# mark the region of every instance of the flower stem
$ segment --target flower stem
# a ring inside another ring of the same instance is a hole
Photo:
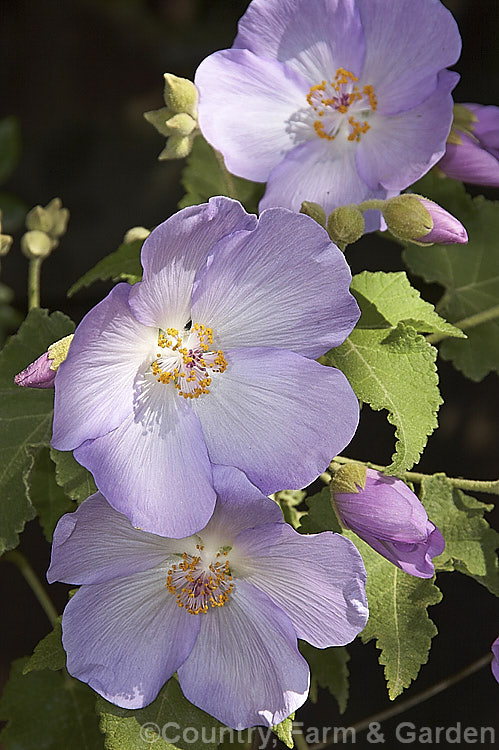
[[[399,702],[392,707],[372,715],[358,722],[351,727],[355,737],[355,734],[368,728],[371,723],[385,721],[398,715],[431,698],[486,666],[492,659],[492,654],[486,654],[471,664],[454,674],[442,680],[411,698]],[[324,750],[329,747],[335,742],[323,742],[309,746],[309,750]]]
[[[42,260],[41,258],[36,257],[30,259],[28,273],[28,310],[31,311],[32,309],[40,307],[40,276]]]
[[[215,154],[221,171],[225,182],[227,192],[227,196],[236,200],[238,200],[238,195],[236,190],[234,181],[233,176],[227,169],[225,163],[223,155],[218,151],[214,149]]]
[[[58,613],[36,574],[28,561],[22,553],[18,550],[12,550],[4,554],[3,559],[14,564],[19,570],[27,582],[44,611],[53,627],[59,614]]]
[[[376,199],[367,200],[362,202],[358,204],[358,208],[363,212],[367,210],[382,210],[384,207],[386,202],[382,200]]]
[[[499,479],[490,481],[449,477],[445,477],[450,484],[455,487],[464,490],[487,493],[488,494],[499,495]],[[387,468],[376,464],[340,456],[336,456],[332,463],[344,464],[351,463],[361,463],[375,470],[384,472]],[[428,474],[417,472],[408,471],[397,474],[398,477],[416,483],[421,483],[424,479],[439,475]],[[329,473],[325,472],[319,477],[327,484],[331,478]]]
[[[464,331],[495,319],[499,317],[499,304],[489,309],[472,315],[452,324],[455,327]],[[435,333],[426,337],[427,341],[432,344],[436,343],[450,336],[449,334],[443,333]]]

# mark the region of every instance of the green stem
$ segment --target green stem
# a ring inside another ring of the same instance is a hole
[[[310,750],[310,747],[307,742],[300,727],[293,722],[293,727],[292,734],[295,744],[298,750]]]
[[[489,309],[472,315],[452,324],[455,327],[465,331],[472,328],[495,319],[499,318],[499,304]],[[427,341],[432,344],[436,343],[448,337],[451,334],[441,333],[435,333],[426,337]]]
[[[31,311],[32,309],[40,307],[40,277],[42,258],[30,258],[28,273],[28,310]]]
[[[214,149],[215,154],[224,179],[226,186],[227,192],[227,196],[236,200],[238,200],[238,195],[236,190],[234,181],[233,176],[227,169],[225,163],[223,155],[218,151]]]
[[[4,554],[3,559],[12,563],[17,567],[27,582],[53,627],[58,615],[55,608],[36,574],[28,561],[22,553],[17,550],[12,550]]]
[[[358,208],[363,212],[367,210],[383,210],[386,202],[382,200],[376,199],[367,200],[362,202],[358,204]]]
[[[486,666],[492,659],[492,654],[486,654],[479,659],[453,675],[444,679],[413,697],[399,702],[392,707],[372,715],[367,718],[360,721],[352,726],[353,731],[353,735],[368,728],[371,723],[385,721],[398,715],[431,698]],[[323,742],[309,746],[309,750],[324,750],[334,744],[333,742]]]
[[[449,477],[445,479],[453,486],[460,489],[496,495],[499,495],[499,480],[488,481]],[[381,466],[370,462],[366,462],[341,456],[336,456],[332,463],[344,464],[351,463],[361,463],[375,470],[385,472],[387,467]],[[417,472],[405,471],[397,474],[398,477],[416,483],[421,483],[424,479],[439,475],[434,475]],[[330,475],[326,472],[319,477],[327,484],[330,479]]]

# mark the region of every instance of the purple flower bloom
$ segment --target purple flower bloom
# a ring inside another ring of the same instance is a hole
[[[364,628],[368,615],[365,593],[365,569],[361,558],[351,541],[330,532],[302,536],[284,522],[278,506],[252,486],[240,470],[218,466],[212,468],[218,503],[209,524],[195,536],[176,540],[134,529],[126,518],[112,509],[99,492],[84,502],[76,512],[61,517],[55,532],[48,581],[61,580],[82,586],[65,608],[62,624],[68,671],[110,701],[122,707],[139,708],[150,703],[176,670],[184,694],[190,701],[233,728],[245,728],[256,724],[275,725],[304,703],[309,689],[309,667],[297,649],[297,638],[303,638],[319,648],[348,643]]]
[[[358,402],[343,373],[313,360],[345,339],[359,318],[358,306],[349,292],[350,272],[342,253],[331,243],[325,230],[310,218],[277,208],[264,212],[260,218],[247,214],[239,203],[219,196],[208,203],[183,209],[152,232],[142,247],[143,281],[132,286],[120,284],[86,316],[77,329],[67,359],[61,364],[55,383],[54,448],[74,450],[76,459],[93,473],[97,486],[114,508],[128,516],[134,526],[170,537],[183,537],[205,527],[215,503],[211,464],[237,466],[266,494],[285,488],[300,488],[311,482],[352,438],[358,422]]]
[[[492,645],[491,649],[493,654],[493,658],[491,663],[491,667],[493,675],[499,683],[499,636]]]
[[[364,489],[357,482],[358,492],[337,492],[334,488],[334,478],[332,486],[334,502],[341,521],[380,554],[406,572],[412,575],[428,579],[435,573],[432,558],[441,554],[445,546],[444,538],[438,529],[429,519],[423,506],[417,497],[404,482],[368,468],[366,472],[366,480]]]
[[[468,110],[468,118],[456,117],[454,123],[454,127],[447,145],[445,154],[437,166],[449,177],[469,183],[495,187],[499,187],[499,107],[466,103],[457,107]],[[460,123],[461,119],[465,119],[465,125],[461,130]]]
[[[223,154],[229,171],[252,180],[267,181],[267,189],[260,207],[283,206],[298,211],[303,200],[319,202],[328,212],[340,205],[393,196],[423,175],[443,155],[452,120],[452,91],[459,76],[444,69],[456,61],[460,52],[460,37],[455,21],[439,0],[288,0],[253,0],[239,23],[239,31],[232,49],[214,53],[200,64],[194,79],[200,93],[199,124],[207,140]]]
[[[416,238],[418,242],[428,244],[436,243],[443,244],[468,243],[468,236],[466,230],[459,220],[436,203],[430,200],[420,197],[420,201],[430,214],[433,223],[433,227],[429,233],[421,237]]]

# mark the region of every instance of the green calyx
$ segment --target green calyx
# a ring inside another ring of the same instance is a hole
[[[382,209],[382,213],[387,225],[389,231],[396,237],[403,240],[415,241],[429,234],[433,228],[433,220],[429,212],[421,202],[421,197],[414,194],[403,194],[394,198],[385,201]]]
[[[180,78],[171,74],[165,74],[164,100],[166,106],[156,110],[145,112],[143,117],[162,135],[168,139],[165,147],[159,156],[160,160],[184,158],[190,153],[194,139],[200,131],[197,122],[197,110],[198,94],[195,85],[187,79]]]
[[[477,116],[465,106],[460,104],[454,104],[454,118],[451,130],[447,139],[447,143],[458,145],[462,145],[462,139],[458,133],[463,133],[475,140],[477,140],[473,133],[474,129],[474,125],[478,120]]]
[[[323,227],[326,228],[326,213],[324,209],[317,203],[309,201],[303,201],[300,209],[300,213],[304,214],[310,217]]]
[[[335,494],[357,493],[365,488],[367,474],[365,465],[358,463],[349,463],[342,466],[335,472],[330,484],[331,493],[333,498]]]
[[[361,210],[356,204],[344,205],[333,210],[330,214],[327,221],[327,230],[332,241],[336,243],[341,249],[345,249],[346,245],[351,244],[361,238],[365,230],[365,221]]]

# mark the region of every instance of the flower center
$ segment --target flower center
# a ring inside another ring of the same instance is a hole
[[[187,399],[197,398],[202,394],[208,394],[211,381],[210,373],[226,371],[227,363],[221,350],[212,350],[213,336],[212,329],[196,322],[189,331],[184,331],[182,336],[177,329],[169,328],[159,334],[158,339],[158,345],[160,349],[151,368],[158,382],[165,384],[172,382],[180,395]]]
[[[232,578],[227,557],[228,551],[220,551],[216,553],[215,562],[203,560],[203,545],[196,545],[200,555],[183,554],[182,562],[171,567],[167,574],[166,585],[169,592],[176,595],[176,600],[179,607],[185,607],[188,613],[196,615],[208,612],[208,607],[221,607],[225,605],[233,588]]]
[[[325,80],[318,84],[312,86],[307,96],[307,102],[315,112],[317,116],[313,123],[314,130],[319,137],[328,140],[334,140],[348,113],[347,119],[349,130],[347,137],[349,141],[359,141],[361,136],[369,130],[370,126],[365,118],[377,109],[377,101],[372,85],[365,85],[361,92],[355,84],[359,80],[352,72],[339,67],[333,81],[329,83]]]

